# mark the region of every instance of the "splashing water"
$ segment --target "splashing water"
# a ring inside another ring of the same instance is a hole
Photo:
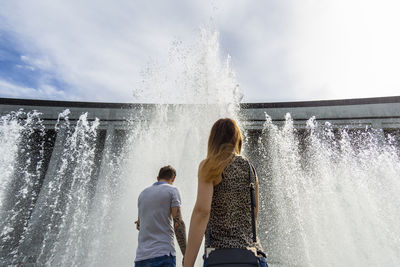
[[[1,132],[2,140],[1,153],[2,157],[1,171],[5,174],[1,179],[2,186],[0,204],[0,214],[1,218],[0,225],[0,245],[2,252],[0,255],[2,259],[5,252],[9,252],[10,256],[16,256],[17,252],[16,248],[24,242],[25,236],[24,234],[27,228],[30,217],[35,205],[38,195],[40,182],[43,178],[44,173],[43,166],[45,130],[39,113],[35,111],[26,113],[21,110],[5,116],[1,119],[2,123]]]
[[[98,121],[89,124],[86,113],[81,116],[75,127],[70,126],[68,118],[69,111],[62,112],[56,125],[57,139],[53,152],[59,154],[51,157],[56,161],[50,164],[52,176],[48,175],[43,182],[35,208],[31,215],[28,227],[23,231],[25,238],[13,251],[15,257],[10,261],[9,255],[2,258],[3,262],[16,264],[20,261],[32,262],[47,266],[131,266],[134,260],[137,238],[137,232],[133,223],[137,216],[137,197],[142,190],[154,182],[160,167],[169,164],[177,168],[178,172],[176,184],[181,189],[183,200],[183,215],[188,226],[196,192],[197,170],[198,164],[206,156],[206,144],[210,128],[215,121],[222,117],[230,117],[236,119],[241,97],[235,77],[229,65],[229,56],[225,63],[221,63],[217,33],[203,30],[197,43],[187,49],[177,42],[171,49],[167,67],[152,65],[145,69],[144,76],[140,89],[135,93],[146,99],[159,104],[151,107],[145,106],[133,110],[127,135],[121,130],[110,128],[107,133],[98,176],[94,175],[96,149]],[[182,256],[178,254],[178,263]]]
[[[43,266],[132,266],[135,256],[137,233],[134,223],[137,217],[137,197],[142,190],[154,182],[160,167],[171,163],[177,170],[176,185],[182,190],[183,216],[187,226],[195,199],[198,163],[206,156],[207,138],[212,124],[221,117],[230,117],[243,124],[238,114],[241,95],[235,76],[229,65],[229,58],[221,60],[217,33],[202,30],[199,40],[193,46],[185,47],[178,42],[174,43],[165,66],[154,63],[143,70],[143,80],[134,93],[140,102],[152,102],[158,105],[141,105],[132,109],[127,128],[119,128],[115,125],[109,125],[105,136],[101,135],[99,120],[88,120],[88,114],[82,114],[75,126],[70,123],[68,109],[60,114],[53,137],[55,144],[47,145],[48,134],[37,112],[27,114],[19,111],[0,118],[0,188],[1,264],[36,263]],[[284,126],[278,128],[268,116],[256,146],[246,145],[246,152],[255,164],[259,175],[261,199],[259,234],[272,266],[363,266],[369,264],[384,266],[394,266],[399,264],[400,206],[397,196],[400,188],[398,176],[400,169],[399,149],[396,136],[385,135],[382,131],[369,129],[356,131],[344,128],[339,130],[328,124],[319,126],[314,117],[307,122],[305,131],[296,130],[288,114]],[[48,146],[54,147],[50,164],[44,153]],[[201,251],[196,266],[202,266]],[[177,251],[177,262],[181,262],[181,255]]]
[[[306,131],[301,133],[293,127],[293,121],[288,113],[285,124],[281,128],[273,124],[268,116],[259,140],[260,155],[264,158],[259,165],[259,170],[263,175],[262,197],[265,207],[263,217],[268,223],[262,225],[263,237],[272,261],[279,262],[283,266],[363,266],[371,265],[384,266],[396,266],[400,261],[400,227],[398,223],[400,216],[400,202],[398,198],[400,166],[399,148],[393,135],[385,136],[381,130],[350,130],[346,128],[335,131],[330,123],[319,127],[314,117],[308,121]]]
[[[2,178],[0,180],[0,205],[2,205],[4,201],[4,196],[9,182],[14,171],[13,163],[16,157],[18,149],[18,143],[21,135],[22,127],[18,122],[18,118],[21,112],[11,113],[0,118],[0,169],[2,174]]]
[[[95,231],[103,233],[102,238],[91,244],[97,249],[91,249],[86,265],[105,265],[128,266],[133,264],[137,239],[137,232],[133,223],[137,217],[137,199],[140,192],[156,180],[157,173],[160,167],[169,164],[177,168],[177,177],[175,184],[181,189],[183,204],[183,215],[188,227],[191,211],[195,200],[198,163],[206,156],[206,143],[211,126],[218,119],[222,117],[230,117],[237,119],[239,98],[237,85],[234,75],[229,66],[229,58],[226,64],[221,64],[220,59],[217,34],[203,31],[200,39],[195,46],[187,49],[183,53],[181,47],[174,47],[170,55],[169,61],[172,65],[168,68],[153,67],[147,69],[143,86],[146,90],[150,90],[155,85],[156,90],[153,98],[164,103],[173,102],[190,103],[181,105],[171,104],[158,105],[150,109],[143,109],[132,112],[131,129],[124,144],[117,162],[113,161],[113,157],[109,156],[108,174],[112,169],[118,169],[117,175],[110,175],[104,174],[100,179],[103,197],[99,198],[94,205],[102,208],[96,209],[102,213],[93,217],[104,218],[107,222],[102,228]],[[181,262],[181,255],[177,252],[177,262]],[[200,258],[197,266],[201,266]]]
[[[80,262],[85,257],[83,244],[87,230],[87,218],[90,206],[89,205],[91,194],[91,184],[94,183],[93,179],[95,152],[95,143],[99,121],[95,120],[92,124],[87,121],[87,113],[81,115],[74,130],[67,136],[62,154],[61,161],[55,176],[50,182],[43,187],[47,191],[44,195],[41,205],[49,207],[53,212],[48,218],[44,218],[39,214],[38,224],[44,220],[48,221],[47,226],[47,230],[44,236],[41,249],[37,261],[45,263],[52,266],[66,266],[71,264],[69,263]]]
[[[146,67],[142,72],[143,80],[138,84],[138,88],[134,92],[137,101],[142,103],[179,104],[214,104],[237,105],[243,96],[237,83],[235,75],[230,66],[230,56],[228,55],[225,60],[221,60],[218,37],[218,33],[201,29],[200,34],[200,38],[192,45],[184,46],[181,42],[175,41],[169,51],[168,60],[164,63],[153,63]],[[230,109],[232,116],[235,116],[235,110]]]

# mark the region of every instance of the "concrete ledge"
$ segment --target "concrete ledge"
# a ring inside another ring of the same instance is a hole
[[[242,109],[254,109],[277,108],[312,107],[327,106],[343,106],[354,105],[377,104],[400,103],[400,96],[391,96],[389,97],[359,98],[350,99],[328,100],[304,101],[282,102],[256,103],[241,103],[240,105]],[[28,99],[0,98],[0,105],[35,106],[62,107],[71,107],[94,108],[124,109],[131,109],[138,106],[145,107],[152,106],[156,104],[142,103],[120,103],[98,102],[85,102],[63,101]]]
[[[241,108],[259,109],[258,108],[264,109],[265,108],[285,108],[308,107],[333,106],[343,106],[356,105],[377,104],[400,103],[400,96],[392,96],[388,97],[362,98],[347,99],[333,100],[328,100],[306,101],[284,102],[260,103],[245,103],[241,104]]]
[[[321,122],[329,121],[334,125],[338,127],[345,125],[353,127],[360,127],[371,126],[375,128],[400,128],[400,96],[394,96],[390,97],[361,98],[353,99],[310,101],[286,102],[258,103],[240,103],[241,117],[244,118],[246,128],[253,129],[260,129],[265,121],[265,114],[268,114],[275,123],[280,124],[284,122],[285,113],[290,113],[297,127],[305,127],[305,121],[314,116]],[[111,124],[118,128],[124,128],[128,119],[135,119],[135,115],[144,114],[150,114],[158,104],[140,103],[114,103],[92,102],[55,101],[45,100],[0,98],[0,115],[4,115],[22,108],[25,111],[37,110],[42,113],[42,118],[45,124],[49,127],[55,124],[59,113],[63,112],[66,108],[72,112],[69,117],[72,122],[77,120],[81,114],[88,112],[88,118],[92,120],[97,117],[101,122],[101,127],[106,127]],[[171,105],[171,109],[175,106],[181,106],[186,104],[180,104],[176,105]],[[142,117],[136,119],[146,119]]]

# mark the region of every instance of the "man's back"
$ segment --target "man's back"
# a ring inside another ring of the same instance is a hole
[[[166,255],[171,255],[175,256],[174,239],[174,229],[172,224],[171,211],[171,207],[180,207],[181,203],[179,191],[176,187],[164,182],[157,182],[143,191],[139,196],[138,201],[138,206],[140,222],[140,228],[135,262]]]

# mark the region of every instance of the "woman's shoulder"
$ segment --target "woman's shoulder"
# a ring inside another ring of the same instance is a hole
[[[207,179],[207,173],[208,173],[206,169],[205,162],[206,164],[207,159],[205,159],[201,161],[198,168],[198,178],[201,180],[206,181]]]
[[[248,164],[249,162],[249,161],[245,156],[238,154],[240,155],[235,155],[234,159],[233,159],[232,163],[244,164]]]
[[[207,159],[203,159],[199,164],[199,168],[198,166],[199,170],[203,169],[203,168],[205,164]]]
[[[228,165],[227,169],[225,170],[234,170],[243,169],[247,169],[249,165],[249,161],[245,156],[239,155],[235,155],[232,159]]]

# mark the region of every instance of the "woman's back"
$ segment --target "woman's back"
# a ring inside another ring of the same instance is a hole
[[[184,264],[185,267],[193,267],[199,250],[204,232],[206,236],[206,247],[216,248],[210,254],[206,253],[204,259],[205,266],[231,266],[235,264],[239,266],[267,266],[261,247],[258,242],[253,242],[253,228],[257,227],[252,222],[252,214],[257,218],[258,208],[258,183],[255,175],[255,187],[250,189],[250,172],[254,173],[247,159],[240,156],[243,140],[240,129],[234,120],[227,118],[217,120],[212,126],[208,142],[207,157],[199,164],[197,199],[192,214],[189,235]],[[248,251],[248,247],[254,247]]]
[[[214,191],[212,199],[210,218],[207,226],[206,235],[206,246],[216,248],[243,248],[255,246],[252,240],[252,223],[251,206],[249,168],[248,160],[240,156],[235,156],[223,172],[223,176],[222,180],[218,185],[214,186]]]

